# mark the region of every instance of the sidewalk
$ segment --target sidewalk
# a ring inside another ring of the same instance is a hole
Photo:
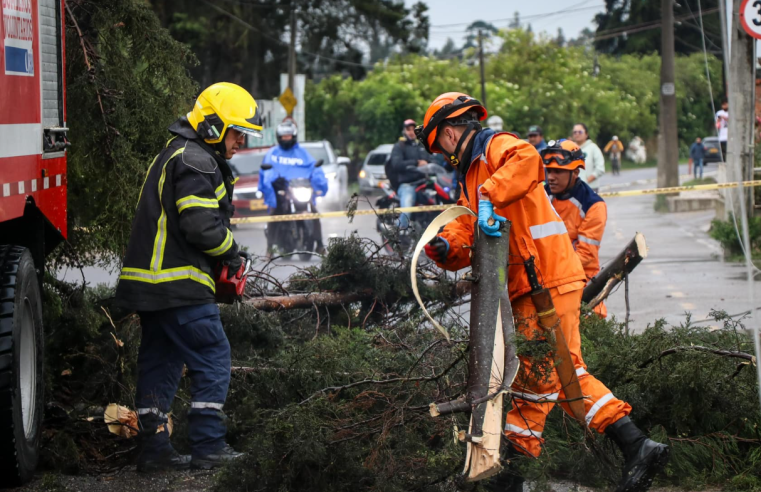
[[[630,328],[640,331],[659,318],[665,318],[668,323],[677,324],[684,321],[686,313],[691,313],[693,321],[707,318],[711,309],[719,309],[734,314],[749,310],[744,264],[723,262],[720,245],[708,236],[707,232],[715,215],[714,211],[661,214],[654,211],[655,196],[610,198],[606,200],[608,207],[608,221],[600,252],[601,265],[611,260],[632,238],[637,231],[645,235],[649,249],[648,257],[639,265],[630,278]],[[626,313],[624,289],[622,284],[618,291],[612,295],[607,303],[609,313],[622,321]],[[629,188],[646,188],[641,185]],[[682,182],[693,177],[688,175]]]

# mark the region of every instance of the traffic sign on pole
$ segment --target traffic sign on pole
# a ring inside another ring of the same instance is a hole
[[[743,0],[741,5],[739,14],[741,23],[747,34],[757,39],[761,39],[761,0]]]
[[[297,100],[294,95],[290,87],[287,87],[279,97],[279,100],[289,116],[292,116],[293,110],[297,104]]]

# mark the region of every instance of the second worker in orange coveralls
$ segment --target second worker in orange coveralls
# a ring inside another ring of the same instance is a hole
[[[607,220],[607,208],[603,199],[588,185],[579,178],[580,169],[585,167],[584,156],[580,148],[575,142],[568,140],[550,141],[551,145],[540,151],[546,171],[546,191],[555,209],[565,224],[571,242],[580,260],[588,282],[600,271],[599,251]],[[607,310],[603,302],[595,307],[594,311],[604,319],[607,315]]]
[[[473,244],[474,228],[478,226],[486,236],[500,235],[497,224],[489,225],[489,219],[511,221],[508,290],[518,330],[528,339],[543,338],[530,294],[531,289],[524,262],[533,258],[541,280],[550,291],[585,399],[586,425],[609,436],[620,446],[626,460],[622,480],[617,490],[630,492],[647,490],[655,474],[664,467],[668,457],[668,447],[650,440],[627,418],[632,407],[617,398],[600,382],[587,372],[580,350],[579,311],[586,275],[569,239],[565,225],[553,208],[543,187],[544,171],[542,160],[534,147],[509,133],[496,133],[479,125],[488,116],[482,104],[465,93],[444,93],[433,101],[425,114],[424,123],[416,129],[416,134],[429,153],[442,153],[458,171],[462,192],[459,204],[478,212],[477,225],[472,217],[463,216],[450,224],[426,246],[426,254],[442,268],[454,271],[469,266],[470,260],[468,246]],[[542,433],[546,417],[558,399],[565,398],[554,368],[547,379],[530,375],[531,361],[521,357],[522,372],[513,387],[512,406],[508,413],[505,434],[511,444],[507,448],[505,470],[487,485],[493,491],[522,491],[523,480],[510,465],[509,459],[516,451],[537,458],[543,445]],[[569,405],[561,403],[563,409],[570,413]]]

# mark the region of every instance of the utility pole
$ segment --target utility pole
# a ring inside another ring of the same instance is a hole
[[[483,39],[483,34],[481,29],[478,32],[479,56],[480,73],[481,89],[481,102],[484,107],[488,109],[487,104],[487,98],[485,84],[485,71],[484,62]]]
[[[729,56],[728,93],[729,113],[726,163],[728,173],[732,181],[752,180],[754,163],[752,163],[755,77],[754,39],[745,32],[739,19],[739,15],[741,0],[734,0],[732,11],[726,14],[733,16],[732,28],[728,34],[730,50]],[[739,210],[740,213],[746,213],[749,218],[753,215],[752,200],[744,199],[735,206],[745,205],[744,210]],[[738,199],[745,195],[753,196],[752,191],[746,194],[741,187]]]
[[[290,24],[290,39],[288,61],[288,88],[295,92],[294,80],[296,69],[296,31],[297,27],[296,16],[296,9],[293,1],[291,1]],[[287,115],[291,117],[291,114]]]
[[[661,0],[662,12],[662,34],[660,88],[660,118],[658,169],[657,175],[658,187],[674,187],[679,185],[677,120],[676,107],[675,80],[675,61],[673,0]]]

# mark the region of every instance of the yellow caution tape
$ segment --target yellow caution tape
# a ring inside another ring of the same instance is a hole
[[[629,190],[598,193],[602,197],[627,197],[645,195],[671,194],[679,192],[704,191],[736,188],[740,186],[745,187],[752,187],[761,186],[761,180],[748,181],[662,188],[639,190]],[[255,217],[235,218],[231,219],[231,224],[240,224],[263,223],[321,219],[345,217],[350,213],[346,211],[337,211],[333,212],[313,213],[287,215],[261,216]],[[446,210],[456,205],[434,205],[432,206],[404,207],[387,209],[356,210],[351,214],[355,216],[426,212]]]

